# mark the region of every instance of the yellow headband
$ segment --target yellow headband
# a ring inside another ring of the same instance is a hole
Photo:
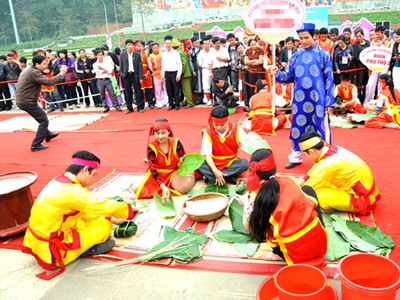
[[[304,151],[309,149],[313,147],[319,143],[324,141],[319,137],[313,137],[309,139],[299,143],[299,148],[300,146],[301,151]]]

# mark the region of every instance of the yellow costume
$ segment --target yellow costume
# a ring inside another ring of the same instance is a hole
[[[353,153],[343,148],[335,146],[331,146],[322,151],[317,163],[311,168],[307,174],[304,185],[310,186],[316,191],[321,208],[325,210],[333,209],[341,211],[349,211],[364,214],[375,206],[375,202],[380,199],[380,194],[378,188],[376,187],[373,175],[367,164],[359,157]]]
[[[135,216],[130,205],[105,199],[100,199],[93,193],[81,185],[77,178],[69,172],[52,180],[41,192],[32,207],[29,225],[24,238],[22,251],[34,256],[41,267],[47,270],[53,270],[60,265],[61,269],[57,272],[49,275],[42,273],[37,276],[41,278],[50,279],[63,271],[66,265],[77,259],[80,255],[93,246],[106,241],[110,236],[113,224],[105,217],[111,217],[131,219]]]

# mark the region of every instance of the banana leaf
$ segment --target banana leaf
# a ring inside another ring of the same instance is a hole
[[[162,199],[158,194],[156,191],[153,196],[154,196],[156,207],[157,212],[161,218],[171,218],[176,216],[177,215],[177,211],[174,205],[174,203],[171,196],[167,199],[165,204],[162,203]]]
[[[354,122],[359,123],[363,123],[371,118],[375,116],[375,114],[347,114],[348,117],[351,117],[353,123]]]
[[[188,242],[195,243],[201,245],[202,245],[208,241],[208,237],[206,235],[198,233],[189,233],[185,231],[180,231],[175,229],[175,228],[168,226],[163,226],[160,233],[161,233],[161,240],[169,240],[173,239],[177,237],[183,237],[187,236],[188,238]]]
[[[239,195],[244,195],[246,193],[246,189],[247,185],[246,181],[242,181],[238,187],[236,188],[235,193]]]
[[[249,235],[239,233],[233,230],[221,230],[215,233],[214,233],[213,237],[218,241],[228,243],[247,243],[251,241]]]
[[[205,188],[199,188],[201,189],[192,190],[185,195],[189,198],[199,194],[201,194],[205,192]]]
[[[204,156],[200,154],[196,153],[188,153],[183,156],[182,160],[178,164],[178,169],[176,173],[177,175],[181,176],[185,176],[190,174],[199,168],[204,161]]]
[[[245,234],[249,234],[248,233],[243,224],[243,220],[244,206],[239,203],[235,198],[230,204],[229,209],[229,217],[231,221],[233,230],[239,233]]]
[[[201,246],[205,244],[208,240],[208,237],[202,234],[196,233],[189,233],[177,230],[168,226],[164,226],[161,230],[161,237],[163,241],[156,245],[151,249],[140,256],[149,257],[144,261],[152,261],[164,258],[171,258],[180,263],[186,264],[194,261],[202,260],[202,253]]]
[[[137,225],[132,221],[128,221],[121,223],[114,231],[114,236],[119,238],[130,237],[134,235],[137,231]]]
[[[379,227],[373,227],[365,225],[355,221],[346,221],[347,227],[356,235],[361,238],[365,241],[371,244],[381,248],[388,248],[392,249],[395,245],[393,239],[389,236],[384,234]]]
[[[331,127],[340,128],[349,128],[347,129],[353,128],[357,128],[357,125],[354,124],[349,122],[347,119],[343,119],[340,117],[336,117],[338,118],[331,118],[330,121],[330,125]]]
[[[234,243],[234,246],[240,257],[246,258],[248,257],[252,257],[256,252],[259,246],[259,243],[253,242],[249,242],[251,243]]]
[[[241,149],[245,152],[251,155],[252,153],[261,148],[271,149],[271,148],[268,142],[261,137],[261,136],[254,132],[249,132],[247,136],[246,141],[242,144]]]
[[[324,214],[323,219],[328,236],[328,247],[327,252],[325,256],[325,261],[335,261],[349,254],[351,250],[350,243],[344,240],[340,234],[335,231],[332,224],[333,220],[329,215]]]
[[[351,244],[351,248],[362,252],[375,253],[381,255],[385,255],[389,254],[392,250],[385,248],[381,248],[372,244],[371,244],[359,237],[351,231],[347,225],[348,221],[341,218],[336,215],[331,215],[331,218],[335,221],[331,223],[336,232],[340,233],[343,238]]]
[[[235,193],[235,190],[236,186],[232,185],[227,186],[229,185],[218,186],[214,184],[216,183],[208,183],[206,187],[204,188],[193,190],[187,193],[186,196],[190,198],[196,195],[208,192],[215,192],[223,194],[229,197]]]
[[[223,194],[227,196],[233,195],[235,191],[236,186],[232,185],[229,186],[225,184],[226,185],[219,186],[214,183],[210,182],[209,182],[204,190],[204,192],[215,192]]]

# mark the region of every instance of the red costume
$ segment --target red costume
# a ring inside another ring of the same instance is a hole
[[[293,83],[288,83],[287,82],[285,91],[283,91],[283,88],[282,83],[276,81],[275,86],[276,94],[281,96],[282,97],[287,101],[292,101],[292,97]]]
[[[327,235],[325,229],[320,221],[316,210],[317,202],[314,198],[303,193],[300,187],[289,177],[275,177],[280,184],[279,200],[277,205],[269,220],[271,226],[268,232],[267,242],[273,248],[279,247],[284,256],[285,260],[288,264],[301,263],[309,264],[320,268],[325,265],[324,257],[327,250]]]
[[[142,62],[142,66],[143,74],[144,78],[142,82],[141,87],[142,90],[147,89],[153,88],[152,77],[149,71],[148,62],[148,56],[146,52],[144,51],[141,52]]]
[[[281,114],[275,115],[272,108],[272,101],[273,103],[272,93],[264,91],[259,92],[251,97],[249,105],[251,110],[249,117],[252,117],[251,126],[251,131],[256,132],[262,134],[275,134],[275,131],[283,126],[287,120],[286,116]]]
[[[400,103],[395,101],[388,87],[387,87],[381,91],[381,92],[378,96],[378,106],[379,104],[379,99],[383,100],[383,105],[381,109],[382,111],[376,116],[366,121],[365,124],[366,127],[375,128],[383,128],[386,124],[393,123],[400,125]],[[400,93],[398,89],[394,89],[397,101],[400,101]]]
[[[154,164],[150,158],[149,161],[149,167],[147,171],[144,179],[138,188],[136,195],[136,199],[146,199],[153,198],[154,191],[158,193],[158,194],[162,194],[162,190],[160,187],[160,183],[164,183],[170,190],[172,195],[182,195],[177,191],[172,189],[171,184],[172,178],[178,168],[178,164],[180,161],[180,157],[184,155],[184,151],[179,155],[177,150],[179,141],[177,138],[171,138],[171,136],[168,140],[168,154],[166,154],[160,148],[157,139],[148,145],[149,151],[151,151],[155,154],[156,158],[156,163]],[[151,169],[155,169],[162,182],[157,182],[152,173]]]
[[[319,47],[327,51],[331,56],[332,58],[333,53],[334,45],[333,41],[332,41],[328,39],[324,42],[318,39],[316,42]]]
[[[212,145],[212,158],[216,167],[220,170],[222,170],[230,166],[234,160],[239,159],[238,150],[240,145],[239,140],[239,132],[237,129],[237,125],[229,122],[228,125],[228,131],[224,138],[221,137],[216,133],[214,129],[207,128],[202,130],[202,134],[205,135]]]
[[[346,105],[346,109],[352,112],[360,114],[365,114],[367,111],[365,107],[361,104],[356,102],[355,103],[351,105],[347,105],[346,103],[347,103],[353,100],[353,90],[358,88],[355,85],[350,83],[346,88],[341,84],[338,85],[337,88],[338,95],[341,99],[343,103],[344,104]]]

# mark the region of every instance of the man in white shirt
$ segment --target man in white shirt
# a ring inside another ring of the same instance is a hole
[[[382,89],[380,85],[379,80],[380,75],[388,72],[387,68],[384,72],[376,72],[372,71],[368,80],[364,102],[364,105],[368,104],[370,101],[374,99],[376,88],[378,88],[378,95]],[[371,40],[371,46],[380,46],[389,48],[391,52],[394,44],[390,37],[386,37],[385,32],[385,27],[382,25],[380,25],[375,28],[375,36],[374,40]]]
[[[221,46],[221,42],[219,36],[214,36],[216,37],[213,37],[212,41],[214,45],[214,50],[212,62],[212,68],[213,78],[218,77],[222,78],[223,80],[228,81],[228,66],[230,59],[228,51],[226,48]]]
[[[181,79],[182,69],[182,64],[181,59],[179,54],[176,50],[172,49],[173,45],[172,40],[168,39],[165,42],[165,50],[162,54],[162,79],[165,80],[169,104],[168,110],[173,110],[171,109],[179,110],[180,108],[181,95],[180,94],[180,87],[179,83]],[[180,44],[177,40],[176,42]]]
[[[105,90],[107,90],[113,104],[113,107],[118,111],[122,111],[119,105],[111,82],[111,78],[114,67],[111,60],[104,60],[104,51],[100,49],[95,52],[97,60],[93,65],[93,71],[97,79],[97,84],[99,89],[100,95],[104,108],[104,112],[109,112],[110,108],[107,104]]]
[[[203,48],[199,53],[197,59],[198,65],[200,69],[201,67],[202,73],[202,85],[204,96],[204,102],[208,105],[212,105],[211,96],[212,73],[212,62],[214,50],[213,48],[210,48],[210,40],[203,40]]]

